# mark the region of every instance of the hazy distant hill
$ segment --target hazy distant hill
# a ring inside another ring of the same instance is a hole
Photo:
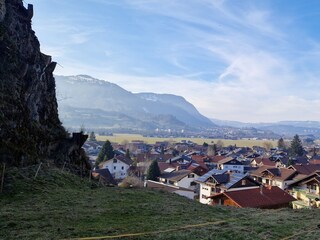
[[[320,122],[316,121],[283,121],[272,123],[246,123],[235,121],[230,121],[214,119],[211,119],[213,123],[214,123],[219,126],[227,126],[239,128],[245,128],[252,127],[263,130],[268,130],[280,135],[286,136],[290,137],[296,134],[303,135],[313,135],[316,137],[320,137]]]
[[[170,128],[174,129],[197,128],[204,128],[216,126],[210,120],[199,113],[196,108],[182,97],[169,94],[142,93],[134,94],[126,90],[115,84],[105,81],[96,79],[86,75],[79,75],[77,76],[55,76],[60,118],[66,127],[78,127],[83,124],[87,127],[122,128],[137,129],[145,129],[149,130],[157,128]]]

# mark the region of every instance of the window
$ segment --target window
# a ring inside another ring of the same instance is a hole
[[[121,169],[124,170],[124,166],[122,166]]]
[[[114,166],[114,170],[116,170],[116,166]]]
[[[194,174],[192,173],[188,175],[188,178],[194,178]]]
[[[310,184],[310,189],[312,190],[316,190],[316,186],[318,186],[316,184],[312,184],[311,186]]]
[[[117,163],[117,159],[113,159],[113,163]]]
[[[193,181],[193,182],[190,183],[190,186],[194,186],[198,184],[197,183]]]
[[[201,197],[204,199],[206,199],[208,197],[205,195],[203,193]]]
[[[201,188],[204,190],[208,190],[208,188],[204,187]]]
[[[242,187],[243,186],[246,185],[246,180],[244,178],[241,182]]]

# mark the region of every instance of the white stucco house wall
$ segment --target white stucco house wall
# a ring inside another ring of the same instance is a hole
[[[189,170],[180,170],[176,171],[173,171],[169,173],[162,174],[159,178],[159,181],[163,183],[173,185],[179,187],[190,189],[195,189],[196,184],[195,182],[199,177],[198,175]]]
[[[132,163],[132,161],[122,156],[115,156],[114,158],[103,162],[99,164],[99,168],[102,169],[107,168],[110,172],[114,179],[123,179],[127,177],[128,175],[128,171]]]
[[[244,173],[244,167],[243,163],[242,163],[236,159],[232,157],[228,157],[223,159],[219,161],[218,162],[217,167],[219,170],[230,171],[237,173]]]

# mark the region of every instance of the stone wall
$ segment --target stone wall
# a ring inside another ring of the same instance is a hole
[[[60,159],[56,156],[65,156],[68,158],[68,154],[61,153],[57,146],[61,146],[61,142],[68,144],[68,135],[62,126],[58,116],[55,86],[55,81],[53,75],[56,63],[51,61],[51,57],[40,52],[40,44],[31,26],[31,19],[33,15],[33,9],[32,5],[28,5],[28,10],[23,5],[22,0],[0,0],[0,7],[1,11],[0,18],[0,62],[0,161],[5,161],[10,164],[21,165],[32,164],[43,159],[54,158],[55,162],[61,162],[69,160],[67,159]],[[64,146],[65,152],[75,143],[70,143],[70,146]]]
[[[0,0],[0,22],[2,22],[5,16],[6,12],[5,0]]]

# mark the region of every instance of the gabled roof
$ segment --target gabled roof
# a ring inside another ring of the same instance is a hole
[[[230,174],[230,176],[229,180],[225,185],[225,186],[228,190],[230,188],[237,183],[243,179],[247,177],[249,177],[249,175],[247,174],[237,173],[234,173]]]
[[[213,175],[222,174],[228,171],[224,170],[213,169],[211,170],[196,180],[199,182],[201,182],[205,183],[209,178],[210,177]]]
[[[205,159],[198,159],[196,160],[192,160],[191,163],[194,164],[194,163],[199,165],[204,169],[207,171],[209,170],[209,169],[206,164],[204,160]]]
[[[229,180],[229,174],[223,173],[225,174],[222,174],[212,175],[212,177],[218,184],[227,183]]]
[[[192,160],[191,157],[184,155],[179,155],[179,156],[172,158],[166,161],[167,162],[171,163],[173,162],[182,161],[186,160],[184,161],[190,161]]]
[[[130,159],[125,157],[126,156],[118,155],[120,156],[115,156],[114,159],[116,159],[128,165],[130,165],[134,162]]]
[[[165,171],[166,169],[171,168],[175,168],[177,167],[172,165],[172,164],[164,162],[158,162],[158,165],[161,173]]]
[[[273,178],[274,179],[282,181],[288,180],[289,178],[294,176],[294,175],[298,173],[296,171],[292,169],[282,168],[273,168],[269,166],[263,166],[259,168],[251,173],[251,175],[255,176],[262,177],[265,175],[263,174],[269,173]]]
[[[300,156],[293,158],[293,161],[297,164],[308,164],[309,163],[309,159],[305,156]]]
[[[317,176],[315,175],[314,177],[310,179],[305,181],[304,183],[309,183],[307,182],[315,181],[319,183],[320,183],[320,177],[318,174]]]
[[[216,155],[218,156],[211,156],[210,158],[210,162],[215,163],[217,163],[221,160],[227,157],[223,156],[220,156]]]
[[[193,173],[189,170],[181,170],[177,171],[174,171],[169,173],[165,173],[160,176],[160,178],[164,178],[175,182],[175,181],[179,181],[190,174],[191,173]]]
[[[268,158],[256,158],[254,159],[255,161],[258,165],[267,166],[273,166],[271,167],[275,166],[275,162],[272,161]]]
[[[286,192],[276,186],[273,186],[268,188],[264,187],[261,187],[246,189],[231,191],[227,191],[210,197],[208,198],[214,199],[218,199],[223,196],[225,196],[235,202],[239,207],[262,208],[271,208],[278,205],[287,204],[291,202],[297,200]]]
[[[222,159],[219,161],[217,162],[220,164],[226,164],[232,161],[235,161],[241,165],[243,164],[237,160],[233,157],[227,157],[223,159]]]
[[[316,172],[310,174],[288,185],[292,186],[290,187],[296,186],[300,184],[303,184],[310,181],[311,179],[315,179],[317,181],[319,180],[320,182],[320,171],[316,171]]]
[[[320,170],[320,164],[311,164],[307,165],[303,164],[304,165],[292,165],[288,168],[291,169],[293,169],[297,171],[299,174],[308,175],[312,173],[318,171],[316,170]]]
[[[133,161],[132,160],[127,158],[124,156],[114,156],[114,158],[112,159],[107,160],[100,163],[99,166],[101,169],[103,165],[108,162],[112,161],[116,160],[115,159],[124,163],[130,166],[131,165]]]
[[[186,169],[191,171],[193,172],[199,176],[201,176],[208,172],[208,170],[207,170],[208,168],[204,168],[203,166],[198,164],[199,163],[193,163]]]
[[[107,168],[104,169],[96,169],[93,171],[92,172],[92,177],[97,178],[101,177],[100,178],[105,184],[109,184],[116,185],[116,183],[110,172]]]
[[[194,190],[177,186],[166,184],[149,180],[147,180],[147,188],[156,189],[161,189],[170,192],[174,193],[175,192],[180,190],[181,191],[194,192]]]
[[[208,157],[205,156],[197,155],[193,155],[191,156],[192,160],[199,162],[198,161],[202,162]]]
[[[277,158],[274,160],[277,162],[279,162],[285,165],[287,165],[289,161],[289,157],[287,156],[283,156],[285,157]]]
[[[221,184],[221,187],[228,189],[230,188],[243,179],[249,177],[249,175],[240,173],[230,172],[223,170],[221,170],[213,169],[201,177],[197,179],[197,182],[202,183],[206,183],[209,179],[210,177],[218,183],[216,184]]]

